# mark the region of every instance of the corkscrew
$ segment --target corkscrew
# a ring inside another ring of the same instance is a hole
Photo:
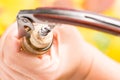
[[[52,44],[53,40],[53,35],[52,30],[56,25],[57,24],[69,24],[82,27],[88,28],[104,32],[109,33],[115,35],[120,35],[120,20],[113,18],[108,17],[98,14],[92,12],[76,10],[71,9],[55,8],[47,8],[43,7],[45,8],[39,8],[32,10],[22,10],[18,13],[17,18],[18,28],[19,34],[19,38],[22,39],[22,45],[23,49],[29,51],[29,52],[37,55],[41,55],[47,52],[50,48]]]

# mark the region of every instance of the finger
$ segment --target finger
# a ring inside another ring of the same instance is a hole
[[[4,57],[5,59],[14,58],[12,59],[17,58],[26,58],[27,60],[27,57],[30,57],[30,60],[32,58],[36,58],[36,57],[28,55],[25,53],[20,51],[21,45],[20,40],[18,38],[18,34],[17,23],[16,23],[11,26],[9,27],[12,27],[8,29],[8,32],[5,36],[7,37],[2,40],[4,41],[3,48]],[[4,35],[3,36],[4,38]]]
[[[80,34],[80,32],[74,27],[76,26],[66,25],[60,25],[62,26],[55,27],[55,29],[53,30],[54,36],[54,38],[53,45],[58,54],[59,52],[62,53],[58,55],[62,55],[65,53],[61,51],[65,51],[60,49],[65,49],[62,47],[67,47],[72,48],[70,47],[74,48],[77,47],[78,44],[79,46],[85,43],[84,39],[83,38]],[[70,51],[69,49],[68,51]]]
[[[84,76],[83,74],[86,74],[88,70],[89,66],[88,65],[92,64],[91,63],[91,59],[92,55],[91,54],[87,54],[89,53],[85,50],[88,48],[86,44],[87,44],[83,38],[80,34],[80,32],[73,26],[67,25],[63,25],[59,27],[56,27],[54,30],[54,46],[57,46],[53,48],[55,49],[53,50],[56,50],[58,54],[58,57],[60,62],[57,74],[55,75],[60,76],[62,75],[62,80],[63,80],[63,76],[65,78],[67,78],[68,74],[69,76],[69,77],[77,73],[78,71],[82,73],[84,73],[80,75],[82,76],[77,76],[83,78]],[[88,67],[83,66],[83,65],[84,62],[84,60],[86,63],[85,65]],[[77,69],[80,68],[84,70],[80,71],[80,69]],[[88,59],[87,63],[86,60],[86,57],[88,58],[87,61]]]
[[[21,46],[21,42],[18,38],[18,33],[17,24],[13,25],[15,26],[11,26],[13,27],[8,33],[5,39],[4,38],[5,43],[3,45],[3,51],[4,55],[3,60],[6,65],[14,70],[19,72],[25,75],[27,74],[27,76],[31,75],[36,76],[36,75],[40,77],[39,74],[40,74],[47,71],[49,72],[49,68],[48,68],[50,65],[50,56],[46,55],[45,55],[41,58],[35,57],[37,56],[29,55],[30,54],[23,52],[25,51],[20,51]]]
[[[56,27],[54,30],[54,44],[53,44],[55,47],[54,51],[55,50],[56,50],[58,54],[60,61],[58,72],[62,72],[57,75],[62,75],[60,74],[66,75],[68,73],[73,73],[70,71],[77,71],[73,69],[76,69],[76,65],[79,65],[80,63],[80,53],[79,55],[80,51],[81,53],[80,48],[82,48],[82,44],[85,43],[81,35],[80,36],[80,32],[73,26],[67,25],[61,25],[60,27]],[[74,65],[69,64],[71,63],[74,63]]]
[[[83,38],[80,34],[80,33],[74,26],[66,25],[61,25],[61,26],[54,29],[54,43],[56,44],[53,44],[58,46],[56,46],[58,49],[59,56],[63,56],[63,54],[66,55],[64,54],[69,55],[67,54],[72,55],[73,55],[74,52],[75,54],[75,50],[79,50],[77,49],[82,50],[79,48],[82,48],[83,44],[85,44],[86,43]]]
[[[6,37],[11,30],[14,29],[14,25],[16,24],[12,24],[5,32],[1,38],[0,41],[0,58],[1,60],[3,56],[2,52],[5,41]]]

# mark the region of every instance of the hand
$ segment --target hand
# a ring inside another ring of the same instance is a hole
[[[11,26],[1,38],[0,45],[0,70],[1,68],[0,74],[0,78],[3,80],[76,80],[80,79],[81,80],[94,79],[98,80],[109,79],[120,79],[116,74],[118,74],[120,73],[119,68],[119,64],[113,61],[104,55],[98,50],[86,42],[85,41],[75,27],[66,25],[63,25],[59,27],[57,27],[53,30],[54,36],[53,44],[49,52],[43,55],[37,57],[24,52],[25,51],[21,50],[21,44],[19,39],[18,38],[17,25],[16,23]],[[103,74],[109,75],[107,77],[104,75]],[[110,74],[111,70],[113,72]],[[113,68],[114,66],[114,70]]]

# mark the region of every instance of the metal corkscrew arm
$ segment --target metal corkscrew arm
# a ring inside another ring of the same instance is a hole
[[[46,53],[48,51],[52,44],[53,38],[53,34],[51,30],[54,26],[54,25],[49,24],[45,22],[35,19],[33,15],[35,14],[33,13],[34,14],[29,14],[29,12],[25,14],[21,12],[24,12],[22,11],[21,10],[17,17],[18,28],[19,34],[19,38],[21,39],[22,47],[23,49],[29,52],[34,54],[39,55]]]
[[[102,15],[100,15],[93,13],[85,11],[73,10],[69,9],[51,8],[37,8],[39,9],[31,10],[21,10],[18,14],[17,18],[19,33],[19,38],[23,38],[25,40],[22,40],[24,44],[23,44],[24,46],[23,47],[32,53],[38,54],[42,54],[49,49],[52,44],[53,36],[51,29],[56,25],[52,25],[52,28],[51,25],[49,23],[69,24],[76,25],[82,27],[90,28],[93,29],[109,33],[115,35],[120,35],[120,22],[119,20],[108,17],[106,17]]]

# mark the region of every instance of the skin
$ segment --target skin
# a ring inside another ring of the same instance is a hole
[[[39,56],[30,55],[29,53],[22,50],[21,51],[21,46],[20,39],[18,39],[17,25],[16,23],[12,25],[9,28],[1,38],[0,41],[0,76],[1,80],[120,80],[120,75],[119,77],[120,71],[120,67],[119,63],[116,62],[106,56],[94,47],[85,41],[80,34],[80,33],[74,26],[66,25],[62,25],[58,27],[57,27],[53,30],[54,36],[53,44],[49,52],[43,55]]]

